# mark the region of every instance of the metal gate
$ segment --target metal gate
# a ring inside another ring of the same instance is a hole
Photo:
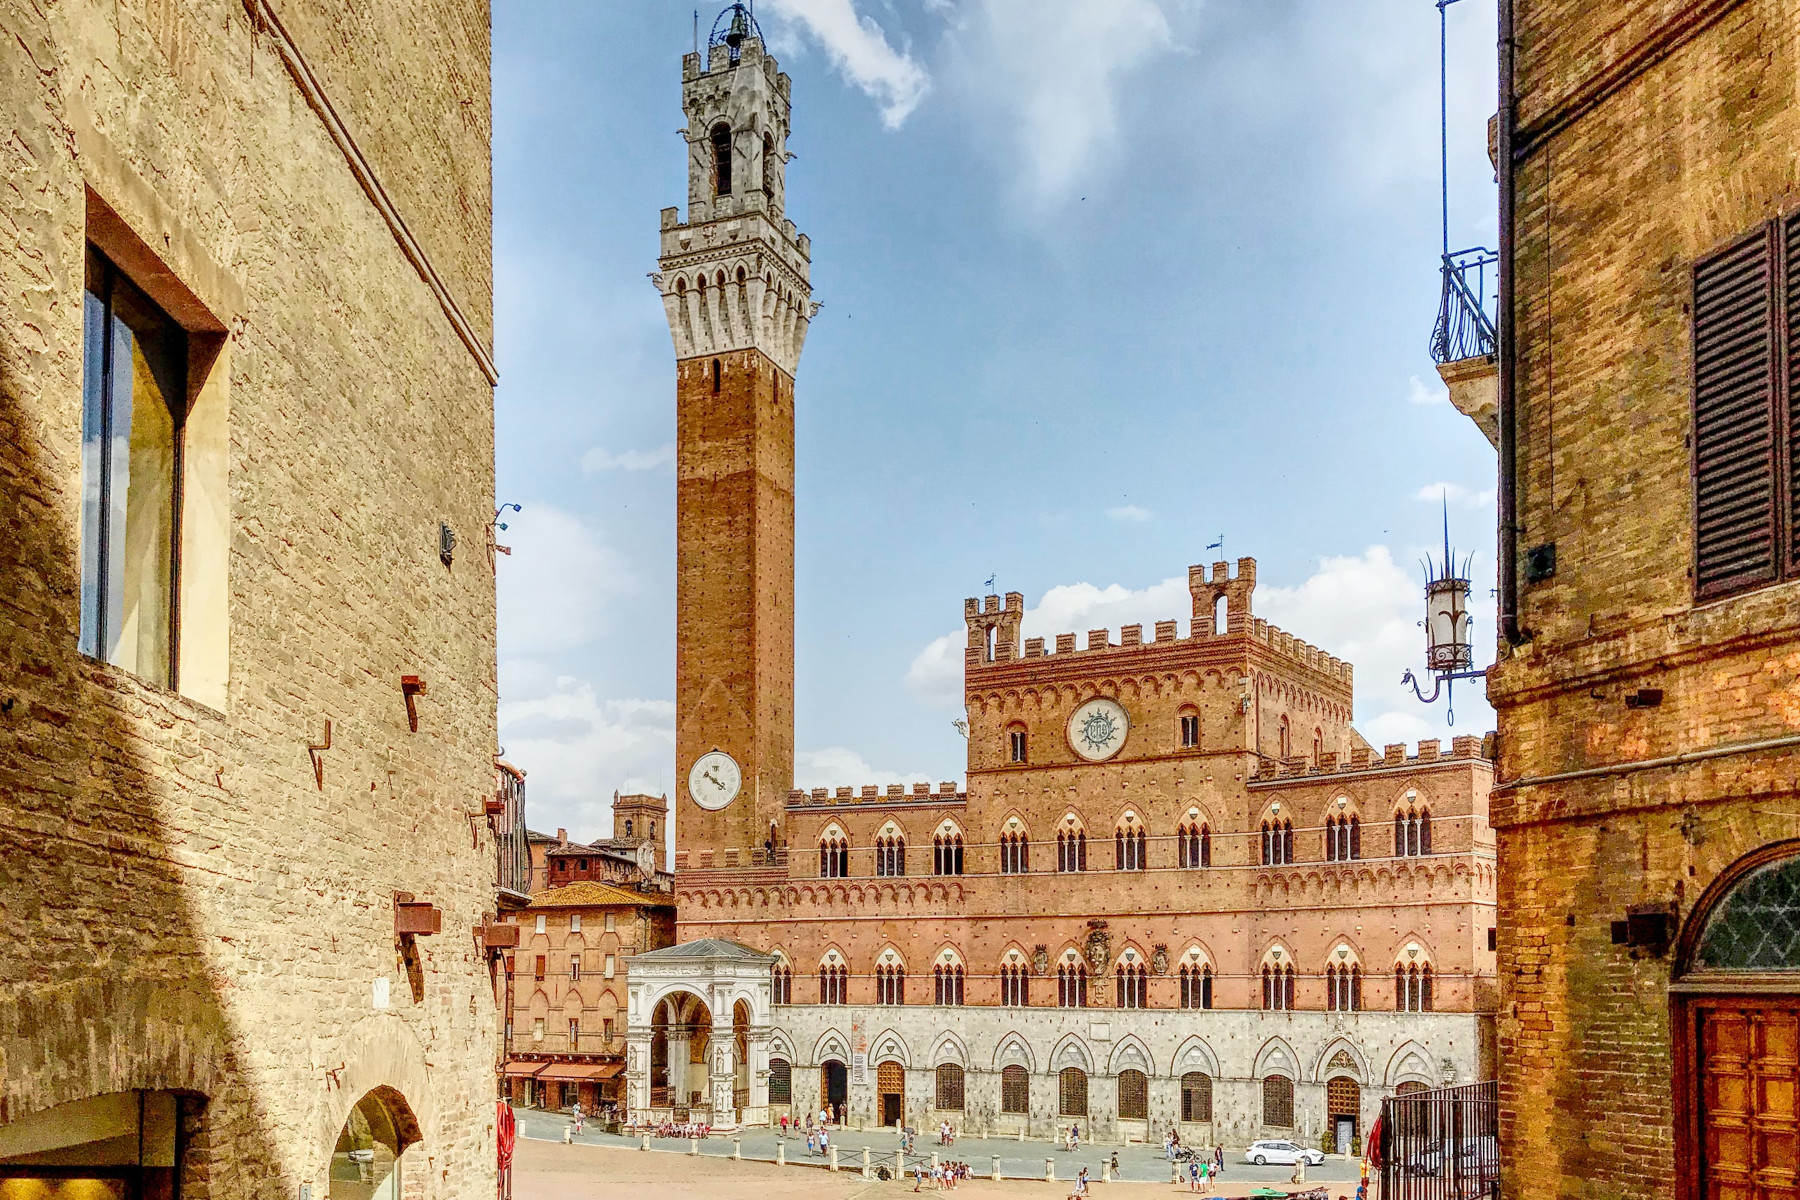
[[[1465,1086],[1415,1091],[1383,1100],[1379,1126],[1370,1137],[1381,1175],[1382,1200],[1499,1200],[1498,1081],[1488,1081]]]

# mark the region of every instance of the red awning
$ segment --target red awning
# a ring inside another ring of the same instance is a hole
[[[613,1078],[622,1072],[624,1066],[619,1063],[590,1063],[559,1062],[549,1064],[535,1076],[541,1080],[564,1081],[588,1081]]]
[[[551,1064],[541,1062],[521,1061],[507,1062],[503,1068],[502,1075],[509,1077],[530,1077],[534,1076],[545,1067]]]

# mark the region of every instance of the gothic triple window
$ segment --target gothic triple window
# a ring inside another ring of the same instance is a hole
[[[876,967],[876,1003],[883,1005],[904,1005],[905,971],[903,966],[898,964],[883,964]]]
[[[1427,1012],[1433,1010],[1433,978],[1430,963],[1422,964],[1396,964],[1395,973],[1396,1011]]]
[[[1143,963],[1126,963],[1119,964],[1116,973],[1116,1006],[1122,1008],[1147,1008],[1146,996],[1147,990],[1147,972]]]
[[[1326,861],[1351,861],[1361,858],[1360,835],[1360,819],[1355,815],[1342,817],[1336,816],[1328,817],[1325,824]]]
[[[1087,867],[1085,832],[1078,830],[1066,830],[1058,833],[1058,872],[1086,871]]]
[[[1026,873],[1029,869],[1029,845],[1025,832],[1004,832],[1000,839],[1000,869],[1002,873]]]
[[[1396,811],[1394,821],[1395,856],[1418,856],[1431,854],[1431,816],[1428,808],[1410,807],[1403,811]]]
[[[792,970],[784,963],[779,963],[773,968],[772,981],[772,1004],[792,1004]]]
[[[1024,1007],[1029,1005],[1029,970],[1024,964],[1004,964],[1001,968],[1001,1002],[1002,1006]]]
[[[1181,1007],[1185,1009],[1209,1009],[1213,1007],[1212,994],[1213,978],[1209,964],[1183,964],[1180,969]]]
[[[958,964],[941,964],[934,968],[935,994],[935,1004],[941,1006],[961,1006],[964,1002],[964,969]]]
[[[1262,970],[1262,1006],[1264,1010],[1277,1011],[1291,1011],[1295,1008],[1296,971],[1291,963],[1284,965],[1265,965]]]
[[[1147,837],[1143,827],[1130,824],[1120,825],[1115,834],[1115,870],[1144,870],[1147,866]]]
[[[820,995],[819,1004],[840,1005],[847,1003],[847,967],[841,964],[826,964],[820,968],[819,978],[820,984]]]
[[[1284,819],[1273,819],[1262,822],[1262,865],[1280,865],[1293,863],[1293,831],[1291,821]]]
[[[906,872],[906,849],[904,836],[894,832],[878,837],[876,841],[876,876],[904,876]]]
[[[823,878],[843,878],[848,876],[848,842],[834,828],[821,838],[819,849],[820,857],[819,875]]]
[[[1362,1007],[1362,975],[1358,964],[1339,964],[1328,967],[1326,975],[1327,987],[1328,1009],[1332,1011],[1360,1011]]]
[[[1186,868],[1206,867],[1211,865],[1210,829],[1208,825],[1190,821],[1178,830],[1177,835],[1179,866]]]
[[[1058,967],[1058,1006],[1066,1008],[1086,1008],[1088,1000],[1088,977],[1085,965],[1078,962],[1066,962]]]
[[[963,874],[964,849],[962,836],[959,832],[946,831],[934,836],[934,849],[933,874],[942,876]]]

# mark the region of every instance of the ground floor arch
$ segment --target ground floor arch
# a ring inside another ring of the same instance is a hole
[[[405,1097],[393,1087],[382,1086],[365,1093],[356,1103],[341,1128],[332,1148],[328,1176],[328,1200],[400,1200],[404,1170],[412,1169],[405,1152],[422,1139],[418,1121]]]

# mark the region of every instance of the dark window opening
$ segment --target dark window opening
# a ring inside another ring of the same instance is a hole
[[[714,127],[710,136],[715,172],[715,197],[731,194],[733,190],[732,169],[732,135],[729,126],[722,124]]]

